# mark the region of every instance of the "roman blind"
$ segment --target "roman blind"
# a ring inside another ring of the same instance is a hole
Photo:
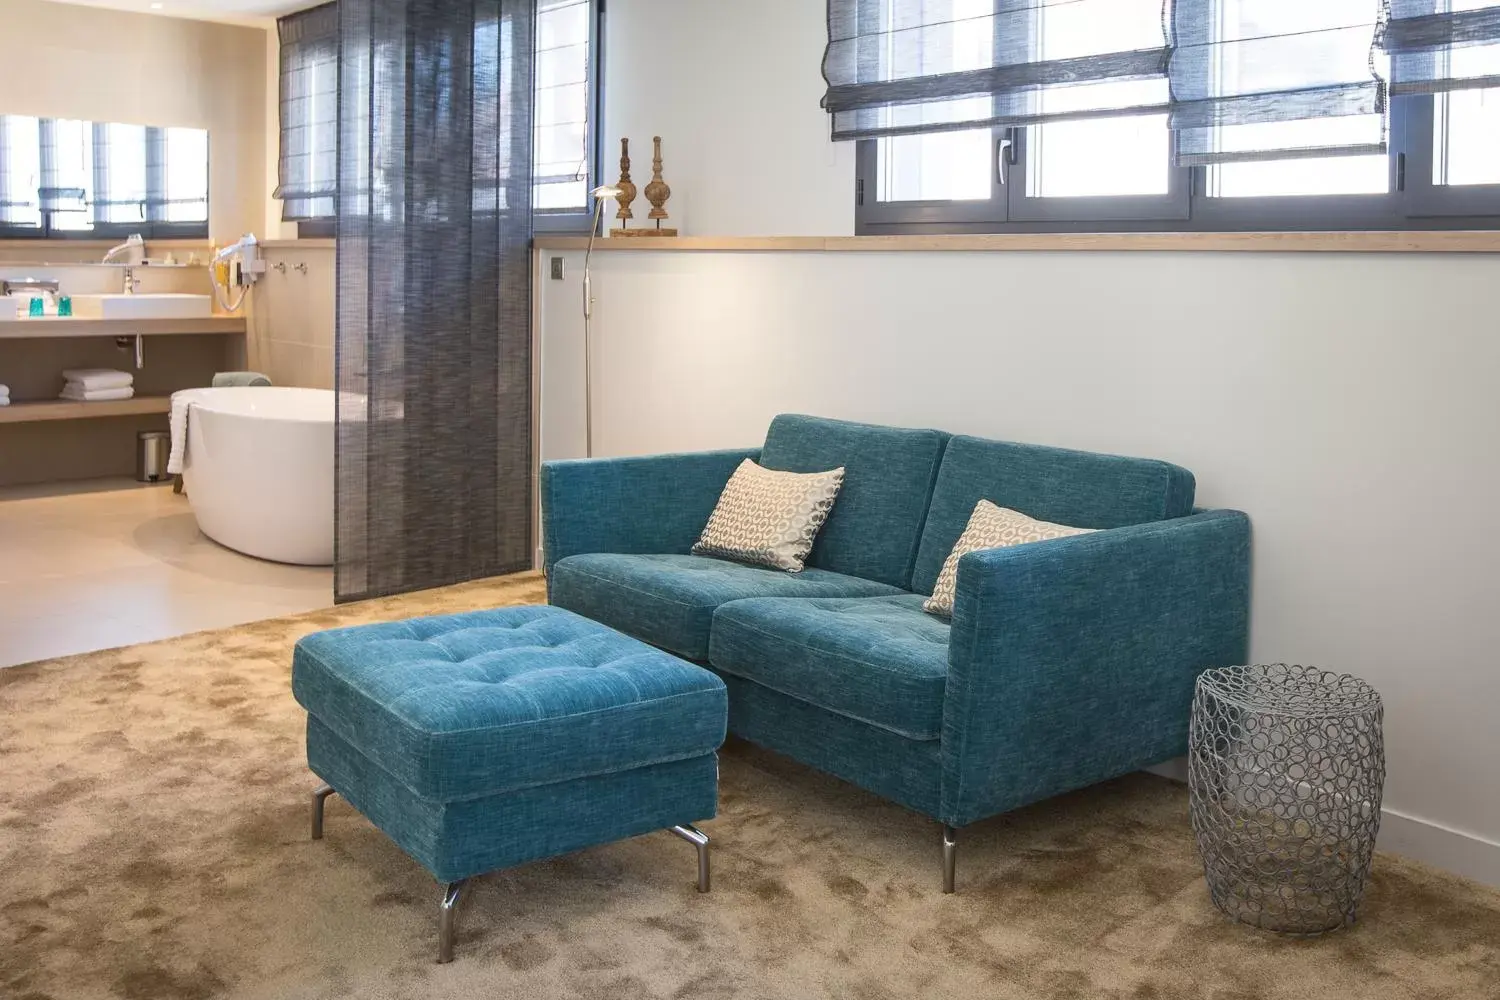
[[[1500,4],[1484,0],[1392,0],[1392,17],[1384,38],[1384,48],[1391,58],[1391,91],[1396,94],[1444,92],[1478,88],[1500,87]]]
[[[831,115],[833,139],[847,140],[985,127],[1028,125],[1058,120],[1169,113],[1178,163],[1191,164],[1377,152],[1385,149],[1387,96],[1386,57],[1378,42],[1386,28],[1388,0],[828,0],[828,42],[822,67],[828,86],[822,104]],[[1395,0],[1408,3],[1450,0]]]
[[[291,221],[333,218],[336,213],[339,43],[338,12],[336,2],[278,18],[280,114],[280,144],[278,184],[272,196],[283,201],[282,219]]]

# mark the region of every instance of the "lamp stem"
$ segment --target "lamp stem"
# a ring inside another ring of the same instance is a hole
[[[591,257],[595,239],[603,213],[604,199],[595,195],[595,207],[586,254],[583,281],[585,393],[585,457],[593,458],[592,411],[592,322],[593,300],[591,285]]]

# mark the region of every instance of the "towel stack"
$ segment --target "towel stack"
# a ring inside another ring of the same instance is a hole
[[[8,406],[10,403],[10,390],[8,385],[0,384],[0,406]]]
[[[73,369],[62,372],[67,382],[59,398],[76,401],[101,401],[130,399],[133,395],[133,376],[126,372],[108,369]]]

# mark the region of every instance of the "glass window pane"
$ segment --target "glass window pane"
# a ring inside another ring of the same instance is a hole
[[[1435,137],[1436,146],[1434,184],[1454,185],[1500,184],[1500,88],[1458,91],[1434,97]]]
[[[39,121],[33,117],[6,115],[0,117],[0,223],[15,226],[40,227],[41,219],[38,191],[41,184]]]
[[[80,231],[92,229],[89,206],[94,200],[93,165],[93,123],[76,120],[55,119],[44,123],[43,134],[44,152],[50,152],[50,166],[43,179],[43,203],[50,210],[52,227],[61,230]]]
[[[165,130],[164,196],[166,201],[165,217],[168,222],[206,222],[208,217],[208,159],[209,155],[208,132],[199,129],[169,128]]]
[[[1027,162],[1028,197],[1075,197],[1167,194],[1170,180],[1170,136],[1165,115],[1139,115],[1130,117],[1050,123],[1029,129]],[[1046,61],[1161,45],[1162,39],[1160,0],[1122,0],[1110,6],[1049,0],[1037,11],[1040,58]],[[1169,95],[1165,79],[1050,88],[1040,94],[1037,105],[1042,113],[1057,114],[1081,108],[1165,104]]]
[[[592,8],[589,0],[543,0],[538,4],[536,24],[533,209],[538,210],[588,209],[589,167],[589,59]]]
[[[992,130],[986,128],[877,139],[876,200],[885,201],[989,200],[994,151]],[[993,0],[928,0],[923,12],[925,21],[947,20],[941,30],[946,32],[945,45],[930,44],[900,51],[893,48],[883,54],[886,75],[897,79],[929,72],[958,72],[985,67],[992,61],[994,42],[990,14],[994,12]],[[886,110],[883,127],[924,124],[947,119],[957,121],[989,118],[992,114],[990,98],[978,97]],[[898,9],[894,0],[886,0],[882,11],[886,25],[896,24]],[[911,63],[931,58],[942,58],[941,67]]]
[[[96,223],[139,223],[145,219],[145,202],[147,198],[147,129],[143,126],[109,123],[94,126],[94,178],[96,189],[93,203],[93,218]]]

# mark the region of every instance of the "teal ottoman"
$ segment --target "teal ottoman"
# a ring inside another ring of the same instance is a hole
[[[718,749],[726,735],[726,688],[715,674],[563,609],[541,606],[508,608],[332,630],[303,637],[294,649],[292,693],[307,712],[308,767],[326,783],[312,794],[312,837],[322,837],[324,799],[336,791],[444,885],[440,909],[438,962],[451,961],[455,913],[466,878],[667,827],[698,847],[699,891],[709,891],[708,838],[691,824],[716,815]]]

